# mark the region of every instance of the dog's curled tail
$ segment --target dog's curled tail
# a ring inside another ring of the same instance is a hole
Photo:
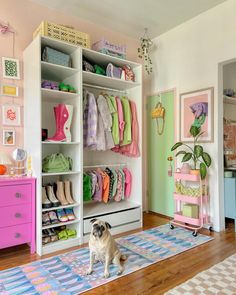
[[[128,257],[124,254],[121,254],[120,259],[124,261],[127,260]]]

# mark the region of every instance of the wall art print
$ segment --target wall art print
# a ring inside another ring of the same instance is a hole
[[[2,124],[8,126],[20,126],[21,124],[21,109],[19,105],[9,104],[7,104],[2,106]]]
[[[17,97],[19,92],[18,89],[18,87],[14,85],[2,85],[1,88],[1,93],[4,97],[5,96]]]
[[[15,131],[13,130],[3,130],[3,145],[12,146],[16,145],[15,144]]]
[[[20,79],[20,71],[19,60],[11,58],[3,57],[2,58],[2,62],[3,78],[10,79]]]
[[[184,142],[192,142],[193,139],[189,131],[191,126],[193,125],[201,128],[201,131],[205,133],[200,137],[200,142],[212,142],[214,137],[213,113],[214,109],[214,87],[203,89],[186,93],[180,94],[180,140]]]

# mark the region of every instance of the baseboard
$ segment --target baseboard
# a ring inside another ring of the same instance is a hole
[[[165,219],[172,220],[173,218],[169,216],[161,214],[156,212],[150,211],[146,212],[149,214],[152,214]]]

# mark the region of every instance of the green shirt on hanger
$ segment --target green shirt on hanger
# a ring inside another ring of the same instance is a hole
[[[114,96],[112,95],[107,95],[106,97],[107,101],[112,117],[112,133],[114,144],[117,145],[119,144],[119,123],[117,107],[116,100]]]
[[[125,124],[124,129],[124,135],[123,142],[119,145],[127,145],[131,143],[132,141],[132,132],[131,128],[132,120],[132,115],[128,98],[126,97],[122,97],[121,99],[123,110]]]

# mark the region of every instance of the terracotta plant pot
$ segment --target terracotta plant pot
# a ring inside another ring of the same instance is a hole
[[[200,169],[191,169],[190,172],[191,175],[200,175]]]

